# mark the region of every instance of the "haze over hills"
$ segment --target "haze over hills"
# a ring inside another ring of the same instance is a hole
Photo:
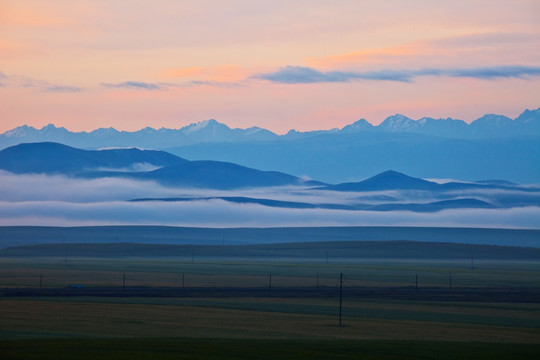
[[[79,173],[84,171],[101,169],[131,170],[139,170],[143,167],[149,167],[158,168],[187,162],[187,160],[163,151],[149,150],[143,150],[135,148],[125,149],[110,149],[98,151],[82,150],[58,143],[48,142],[41,143],[23,143],[0,151],[0,168],[15,173],[49,173],[68,174]]]
[[[421,179],[411,177],[395,171],[390,170],[374,176],[361,182],[345,183],[334,185],[325,186],[324,189],[342,191],[370,191],[393,190],[421,190],[432,191],[437,189],[440,185],[434,182],[428,181]]]
[[[18,145],[0,151],[0,169],[16,174],[37,174],[60,175],[81,180],[106,178],[153,181],[166,187],[175,188],[216,190],[259,189],[288,186],[294,186],[293,190],[279,190],[277,194],[267,191],[260,197],[231,193],[223,195],[206,196],[188,192],[183,197],[142,197],[124,200],[136,202],[197,202],[218,200],[236,204],[254,204],[266,207],[296,209],[317,209],[340,210],[436,212],[447,209],[479,209],[508,208],[540,205],[540,188],[522,186],[505,181],[455,182],[439,183],[409,176],[391,169],[362,181],[330,185],[311,180],[307,181],[288,174],[272,171],[261,171],[231,163],[212,161],[189,161],[164,152],[132,149],[83,150],[56,143],[31,143]],[[361,193],[374,194],[366,196]]]
[[[209,120],[187,126],[177,130],[147,128],[134,132],[118,131],[112,128],[76,133],[49,125],[40,130],[26,126],[19,127],[0,135],[0,148],[24,142],[53,141],[80,148],[93,149],[107,147],[136,147],[160,149],[190,160],[209,160],[229,162],[253,168],[283,172],[299,177],[305,176],[331,183],[356,181],[390,169],[424,178],[451,178],[470,181],[480,179],[502,179],[523,183],[540,183],[540,145],[540,109],[526,110],[514,120],[500,115],[485,115],[469,125],[462,120],[424,118],[413,120],[402,115],[392,115],[376,127],[363,119],[339,129],[300,132],[292,130],[282,136],[261,128],[233,129],[215,120]]]
[[[58,174],[86,178],[124,178],[155,181],[162,184],[197,188],[228,189],[247,187],[279,186],[305,184],[304,180],[287,174],[270,171],[261,171],[230,163],[214,161],[189,161],[163,151],[130,149],[83,150],[56,143],[45,142],[20,144],[0,151],[0,169],[18,174]],[[323,183],[311,182],[319,185]]]
[[[456,179],[470,181],[481,179],[501,179],[521,183],[540,183],[540,137],[527,137],[472,139],[461,139],[443,138],[413,133],[360,132],[353,134],[326,134],[301,138],[289,141],[270,142],[218,143],[202,143],[171,148],[165,150],[191,160],[209,159],[223,161],[228,161],[265,170],[274,170],[288,173],[298,176],[306,176],[330,183],[357,181],[387,170],[391,169],[417,177],[425,178]]]

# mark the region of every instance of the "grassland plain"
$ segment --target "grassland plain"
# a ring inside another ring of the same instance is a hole
[[[337,299],[216,299],[52,298],[43,299],[1,299],[0,304],[3,331],[1,335],[0,352],[6,359],[28,359],[97,358],[255,358],[372,359],[429,358],[434,359],[477,358],[535,358],[540,350],[540,307],[536,304],[450,303],[431,303],[346,300],[344,326],[337,327]]]
[[[245,249],[249,254],[230,253],[223,257],[224,246],[190,247],[175,256],[144,256],[145,250],[131,251],[130,256],[91,256],[79,247],[77,253],[73,243],[24,248],[25,255],[0,252],[0,356],[7,359],[120,358],[138,359],[157,358],[219,358],[392,359],[415,358],[449,359],[464,358],[536,358],[540,353],[540,264],[533,250],[499,247],[471,256],[471,250],[479,247],[455,246],[453,256],[429,258],[429,255],[444,253],[439,246],[423,245],[416,249],[424,253],[423,257],[394,257],[396,246],[387,243],[379,256],[368,258],[352,255],[365,254],[366,243],[356,249],[351,243],[306,245],[304,249],[298,244]],[[339,273],[344,273],[343,327],[337,326]],[[115,252],[127,248],[130,244],[114,244]],[[50,256],[39,256],[45,248],[51,250]],[[84,285],[84,289],[70,288],[70,283]],[[337,248],[348,253],[348,257],[338,256]],[[293,256],[283,256],[286,251],[298,252]],[[126,289],[122,288],[125,273]]]

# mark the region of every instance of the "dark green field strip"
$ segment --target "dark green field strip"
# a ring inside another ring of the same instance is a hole
[[[181,339],[168,338],[162,339],[71,339],[6,341],[0,343],[0,356],[5,359],[17,360],[22,359],[60,360],[67,359],[127,359],[131,360],[144,359],[287,359],[355,359],[376,360],[423,359],[443,360],[468,359],[535,359],[540,353],[540,346],[528,344],[504,344],[465,342],[394,341],[374,340],[351,341],[343,340],[322,341],[300,340],[247,340]]]
[[[464,264],[446,261],[435,264],[421,260],[414,262],[400,262],[380,260],[376,263],[369,261],[352,264],[332,264],[326,265],[300,262],[294,263],[214,262],[199,262],[191,263],[152,259],[71,259],[66,263],[61,259],[52,260],[36,259],[3,259],[0,269],[0,286],[26,286],[38,284],[41,274],[44,278],[43,286],[62,286],[74,282],[97,286],[110,285],[120,280],[123,273],[138,285],[155,286],[165,281],[169,285],[178,284],[183,275],[191,286],[203,285],[189,281],[199,276],[207,276],[213,279],[198,279],[214,286],[234,285],[234,281],[243,286],[260,286],[271,273],[276,285],[297,286],[316,285],[316,276],[327,286],[337,282],[340,272],[344,273],[346,284],[361,286],[381,284],[388,286],[406,286],[413,285],[417,274],[420,286],[429,285],[443,286],[449,284],[451,274],[452,286],[479,286],[540,287],[540,262],[518,261],[507,262],[505,261],[491,262],[473,270],[466,268]]]
[[[413,310],[400,307],[396,309],[391,308],[393,304],[398,305],[400,303],[388,303],[388,308],[375,308],[356,302],[351,306],[347,306],[346,298],[343,309],[343,319],[352,318],[377,319],[442,323],[468,324],[498,326],[522,328],[540,329],[540,317],[537,312],[530,312],[531,317],[516,317],[502,311],[496,312],[492,315],[463,314],[452,311],[453,305],[449,303],[447,312],[442,306],[436,309],[426,306],[426,310]],[[338,312],[338,303],[337,298],[335,304],[323,305],[287,302],[287,300],[274,301],[270,300],[251,301],[216,299],[173,299],[151,298],[103,298],[86,297],[82,298],[38,298],[43,301],[62,302],[127,304],[137,304],[198,307],[255,311],[274,313],[337,316]],[[27,300],[37,300],[35,297]]]
[[[140,257],[147,258],[162,258],[191,259],[192,255],[198,258],[249,258],[262,260],[266,259],[313,260],[317,259],[322,262],[339,259],[344,260],[385,258],[406,259],[461,259],[468,260],[472,256],[478,260],[495,259],[505,259],[536,260],[540,259],[540,249],[536,247],[481,245],[436,241],[428,242],[396,240],[378,241],[345,241],[299,242],[241,245],[205,245],[201,244],[183,245],[162,244],[158,243],[111,242],[107,243],[92,241],[85,243],[56,241],[52,243],[47,243],[0,248],[0,257],[57,257],[61,258],[65,256],[75,257],[120,258]]]
[[[154,244],[207,244],[220,245],[224,242],[228,244],[251,244],[297,242],[342,241],[407,240],[426,242],[432,241],[443,242],[457,242],[475,244],[486,244],[513,245],[517,243],[527,246],[540,247],[540,230],[470,228],[412,227],[317,227],[247,228],[209,228],[150,226],[104,226],[70,227],[18,226],[1,226],[0,231],[0,247],[50,243],[88,243],[94,242],[107,243],[132,242]]]
[[[4,341],[20,340],[41,339],[61,339],[80,338],[81,336],[80,334],[76,334],[61,332],[55,332],[51,331],[43,332],[29,330],[27,331],[20,331],[5,329],[0,328],[0,344]],[[103,336],[100,338],[104,338]],[[1,353],[0,356],[1,359]]]

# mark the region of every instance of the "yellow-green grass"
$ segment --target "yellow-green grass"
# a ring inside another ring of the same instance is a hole
[[[183,337],[206,338],[331,339],[382,339],[405,340],[456,341],[540,343],[540,308],[539,304],[433,303],[363,301],[346,299],[343,310],[343,327],[337,327],[338,299],[210,299],[100,298],[85,299],[73,298],[50,298],[46,299],[0,299],[0,312],[2,339],[45,337]]]

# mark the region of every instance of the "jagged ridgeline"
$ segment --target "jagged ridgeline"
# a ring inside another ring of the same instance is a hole
[[[178,129],[154,129],[148,127],[135,132],[119,131],[112,128],[100,129],[90,132],[75,132],[49,125],[39,130],[32,127],[22,126],[0,134],[0,149],[25,142],[56,142],[80,148],[91,149],[110,147],[135,147],[164,150],[190,160],[210,160],[230,162],[262,170],[272,170],[333,183],[359,180],[390,169],[425,178],[450,178],[463,180],[502,179],[523,183],[540,183],[540,168],[537,164],[540,157],[540,109],[526,110],[514,120],[502,115],[488,114],[468,124],[461,120],[424,118],[414,120],[402,115],[392,115],[376,127],[362,119],[340,129],[321,130],[304,132],[292,130],[282,136],[261,128],[233,129],[215,120],[208,120]]]

